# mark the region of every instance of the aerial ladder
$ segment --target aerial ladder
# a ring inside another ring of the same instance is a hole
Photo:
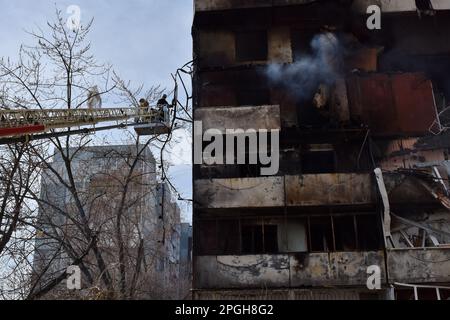
[[[40,109],[0,110],[0,145],[18,142],[26,142],[32,140],[46,139],[61,136],[66,136],[118,128],[134,127],[137,134],[143,136],[168,134],[170,131],[170,113],[169,109],[165,110],[161,108],[150,108],[146,109],[138,108],[106,108],[104,109]],[[114,123],[114,124],[97,128],[98,124]]]
[[[176,75],[172,75],[175,83],[172,104],[168,105],[147,106],[143,108],[140,106],[120,108],[88,108],[66,109],[4,109],[0,104],[0,145],[19,143],[26,143],[33,140],[37,140],[91,133],[114,129],[121,129],[133,127],[138,136],[149,136],[170,135],[172,126],[172,120],[176,118],[176,111],[178,103],[178,84],[176,76],[181,72],[188,73],[179,68]]]
[[[149,136],[170,135],[172,126],[172,120],[176,118],[176,111],[179,104],[178,97],[178,86],[177,77],[180,71],[186,73],[183,69],[179,69],[173,77],[175,83],[172,104],[141,107],[141,105],[133,107],[117,108],[88,108],[66,109],[8,109],[0,107],[0,145],[20,143],[26,143],[33,140],[37,140],[91,133],[114,129],[134,128],[138,136]]]

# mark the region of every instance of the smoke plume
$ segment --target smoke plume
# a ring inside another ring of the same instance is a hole
[[[281,86],[286,88],[299,99],[309,99],[316,91],[321,84],[325,84],[329,85],[333,84],[340,74],[343,63],[343,49],[338,38],[335,34],[327,32],[315,36],[310,43],[311,49],[311,54],[306,54],[300,57],[295,63],[287,65],[272,64],[267,68],[266,72],[270,82],[274,85]]]

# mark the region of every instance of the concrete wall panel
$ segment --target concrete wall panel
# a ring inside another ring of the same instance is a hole
[[[258,256],[207,256],[197,257],[195,262],[196,278],[196,287],[205,289],[210,288],[253,288],[276,287],[289,287],[289,257],[286,255],[260,255]]]
[[[368,277],[367,268],[372,265],[380,266],[382,270],[382,279],[386,279],[384,264],[384,256],[382,252],[334,252],[330,253],[319,253],[299,254],[291,255],[290,263],[291,277],[291,287],[306,286],[337,285],[365,285]]]
[[[387,261],[388,263],[389,275],[391,282],[412,283],[440,283],[438,282],[445,283],[450,281],[450,249],[446,248],[438,249],[419,250],[412,250],[408,249],[400,250],[392,250],[388,251]]]
[[[259,288],[274,288],[312,286],[325,286],[332,285],[345,286],[350,285],[365,286],[367,282],[367,268],[372,265],[379,265],[382,271],[382,279],[386,279],[384,264],[384,252],[337,252],[335,253],[313,253],[281,255],[258,255],[236,256],[200,256],[195,258],[195,289],[204,289]]]
[[[374,196],[372,180],[369,174],[321,174],[317,175],[286,176],[286,188],[287,206],[310,206],[329,205],[352,204],[368,204],[373,202]]]
[[[194,191],[196,195],[196,199],[200,207],[217,208],[242,208],[280,207],[284,205],[283,177],[269,177],[265,178],[226,179],[200,180],[194,182]]]
[[[273,129],[281,129],[280,116],[280,110],[279,106],[259,106],[255,107],[241,107],[207,108],[199,108],[194,111],[194,120],[203,122],[203,130],[213,129],[218,129],[224,132],[227,129],[242,129],[244,130],[253,129],[257,130],[262,129],[272,130]]]

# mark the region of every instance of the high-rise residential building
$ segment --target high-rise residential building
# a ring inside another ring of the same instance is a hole
[[[159,182],[157,178],[155,160],[149,148],[133,145],[109,146],[73,148],[69,149],[71,170],[79,202],[75,199],[67,169],[67,160],[58,153],[43,174],[39,210],[39,222],[40,230],[36,242],[36,251],[34,259],[34,279],[38,279],[36,290],[44,288],[61,274],[89,249],[88,254],[78,265],[82,272],[82,291],[67,291],[64,280],[56,289],[51,291],[52,297],[69,297],[75,294],[91,296],[94,289],[109,294],[118,294],[122,279],[119,256],[123,253],[126,292],[133,292],[130,298],[174,299],[186,296],[187,292],[181,292],[178,283],[189,281],[189,277],[180,272],[181,229],[180,210],[168,186]],[[101,255],[112,283],[115,293],[110,293],[102,280],[105,272],[101,273],[98,257],[90,241],[93,237]],[[93,236],[85,236],[87,224]]]
[[[446,1],[419,1],[233,0],[196,0],[193,33],[195,72],[193,82],[194,120],[201,124],[202,132],[194,134],[194,150],[201,149],[210,157],[194,166],[193,257],[193,294],[196,299],[268,298],[275,299],[448,299],[450,295],[450,224],[449,171],[450,77],[450,3]],[[274,176],[260,174],[267,162],[249,163],[254,142],[250,132],[264,129],[279,132],[279,170]],[[227,135],[227,129],[246,129],[246,164],[233,164],[218,157],[220,145],[211,153],[212,136],[223,133],[225,153],[240,150],[227,143],[239,140]]]

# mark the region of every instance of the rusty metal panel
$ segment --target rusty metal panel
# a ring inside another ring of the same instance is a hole
[[[263,178],[222,179],[202,180],[198,180],[194,182],[194,191],[199,207],[206,208],[250,208],[273,207],[279,207],[284,206],[284,177],[265,177]]]
[[[400,131],[396,121],[397,117],[394,102],[391,82],[389,75],[381,74],[375,74],[370,76],[362,77],[357,76],[349,79],[348,86],[350,101],[350,110],[352,118],[363,123],[371,128],[373,133],[383,133],[388,134]]]
[[[376,72],[378,67],[378,48],[363,48],[351,54],[351,56],[347,59],[346,64],[346,68],[351,71],[356,69],[367,72]]]
[[[374,193],[370,174],[319,174],[317,175],[289,176],[285,176],[286,184],[286,197],[288,206],[318,206],[335,205],[358,204],[371,204],[374,200]]]
[[[350,119],[350,115],[348,99],[347,88],[346,84],[345,79],[337,79],[333,89],[331,100],[331,111],[335,116],[336,120],[340,123],[347,123]]]
[[[421,135],[429,133],[429,129],[437,117],[437,113],[435,105],[431,81],[426,79],[424,75],[420,73],[409,73],[407,74],[374,74],[366,76],[354,76],[348,79],[347,83],[349,90],[350,105],[351,115],[353,119],[369,126],[374,134],[385,135]]]
[[[341,252],[321,253],[295,254],[290,256],[291,287],[308,286],[337,285],[365,285],[367,281],[367,268],[372,265],[379,265],[382,269],[382,279],[386,278],[384,263],[384,254],[381,252]]]
[[[443,283],[450,282],[450,249],[446,248],[429,248],[425,250],[421,249],[407,249],[387,250],[387,261],[389,272],[390,282],[417,283]]]
[[[249,106],[247,107],[233,107],[211,108],[199,108],[194,111],[194,119],[197,121],[202,121],[204,131],[211,129],[217,129],[225,132],[226,129],[244,129],[242,130],[253,129],[257,130],[262,129],[273,130],[281,128],[280,117],[280,110],[279,106],[261,106],[253,107]]]
[[[437,112],[434,99],[432,84],[430,80],[426,78],[424,74],[400,74],[391,76],[395,103],[398,118],[397,121],[401,131],[407,134],[422,133],[429,133],[429,130],[437,118]]]
[[[195,258],[195,267],[194,288],[199,289],[226,288],[258,288],[277,287],[275,288],[289,287],[289,255],[252,255],[250,256],[200,256]]]

